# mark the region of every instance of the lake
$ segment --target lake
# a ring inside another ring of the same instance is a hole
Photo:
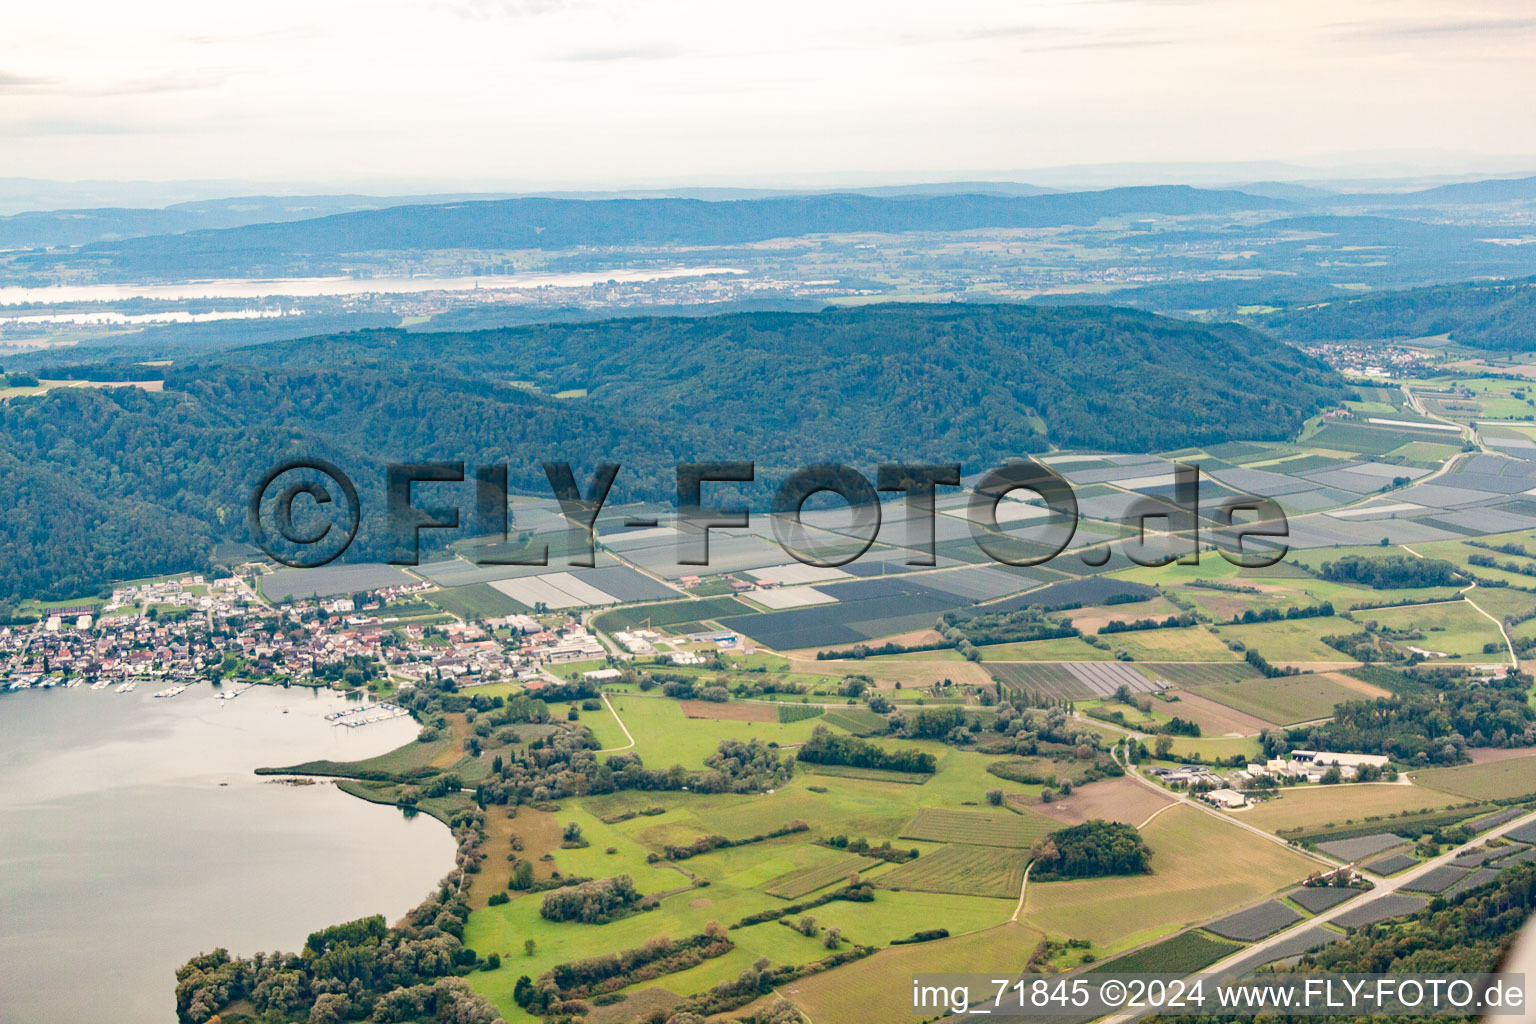
[[[429,276],[364,278],[332,277],[274,279],[223,279],[174,284],[109,284],[0,287],[0,304],[105,302],[139,299],[178,301],[191,299],[338,296],[365,294],[404,294],[421,292],[584,287],[607,282],[640,282],[720,274],[742,274],[740,269],[717,267],[681,267],[645,269],[614,269],[585,272],[433,277]]]
[[[455,845],[446,827],[424,814],[408,821],[396,809],[351,798],[328,783],[294,786],[257,778],[251,769],[318,758],[353,759],[382,753],[412,739],[419,727],[407,718],[350,729],[329,724],[323,715],[348,704],[336,694],[256,686],[233,700],[214,699],[215,688],[199,683],[174,699],[153,699],[148,682],[129,695],[79,688],[7,693],[0,697],[0,1018],[10,1024],[57,1024],[62,1021],[108,1020],[122,1024],[169,1024],[174,1021],[174,970],[191,956],[221,945],[239,954],[278,949],[298,951],[311,930],[374,912],[393,922],[422,900],[453,866]]]

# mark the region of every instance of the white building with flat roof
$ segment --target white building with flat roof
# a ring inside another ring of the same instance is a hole
[[[1363,765],[1369,765],[1381,768],[1387,767],[1390,759],[1384,755],[1349,753],[1340,753],[1324,751],[1294,750],[1290,755],[1292,761],[1326,767],[1336,765],[1342,767],[1357,768]]]

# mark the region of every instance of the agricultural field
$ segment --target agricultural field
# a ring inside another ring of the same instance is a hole
[[[1074,788],[1070,795],[1058,797],[1049,804],[1037,801],[1029,804],[1036,812],[1058,821],[1064,827],[1096,819],[1121,822],[1138,826],[1174,802],[1174,797],[1128,777],[1121,777]]]
[[[1196,627],[1131,631],[1103,635],[1099,638],[1108,643],[1112,651],[1125,650],[1136,662],[1227,662],[1239,660],[1239,656],[1203,627]]]
[[[1295,676],[1271,678],[1258,678],[1229,683],[1204,686],[1192,689],[1192,693],[1267,722],[1278,725],[1288,725],[1330,717],[1337,704],[1362,699],[1362,694],[1342,685],[1326,675],[1304,674]]]
[[[1064,665],[1054,663],[1000,662],[988,662],[985,671],[1007,690],[1017,694],[1024,694],[1061,699],[1072,699],[1084,696],[1088,693],[1077,676]]]
[[[914,860],[880,874],[875,882],[878,888],[991,897],[1013,900],[1018,898],[1029,857],[1025,850],[1003,850],[993,846],[970,846],[953,844],[943,846]]]
[[[1074,702],[1080,716],[1098,707],[1125,712],[1129,724],[1149,729],[1176,715],[1201,724],[1202,737],[1172,737],[1174,756],[1258,757],[1260,730],[1328,717],[1336,704],[1383,692],[1328,671],[1266,680],[1224,642],[1236,640],[1277,664],[1349,662],[1319,637],[1359,629],[1339,617],[1104,634],[1107,651],[1076,638],[983,646],[979,665],[949,649],[869,658],[815,659],[835,643],[787,646],[797,636],[845,642],[894,635],[914,644],[934,641],[932,605],[962,606],[967,598],[941,596],[942,570],[929,585],[919,573],[813,582],[838,601],[802,610],[755,612],[728,594],[626,605],[596,613],[599,629],[650,624],[687,630],[721,619],[760,642],[759,655],[726,654],[727,668],[675,669],[690,678],[738,683],[796,682],[811,691],[721,702],[678,700],[624,685],[607,694],[614,711],[576,711],[606,750],[632,749],[649,768],[701,768],[722,739],[763,740],[789,753],[818,727],[863,735],[883,749],[929,751],[938,763],[933,774],[807,763],[767,795],[634,790],[561,799],[557,810],[488,815],[487,868],[470,881],[471,918],[465,941],[480,954],[500,953],[503,967],[466,976],[514,1024],[533,1024],[510,1000],[515,980],[563,962],[633,948],[657,933],[678,937],[827,894],[855,875],[874,886],[873,903],[834,901],[803,912],[852,941],[884,947],[872,957],[780,987],[816,1021],[858,1019],[889,1003],[892,1020],[906,1015],[910,995],[890,972],[1021,968],[1041,938],[1088,940],[1092,955],[1116,970],[1195,970],[1301,918],[1296,908],[1336,897],[1295,886],[1322,864],[1305,850],[1265,841],[1236,822],[1320,844],[1391,832],[1394,822],[1451,820],[1496,809],[1472,804],[1536,791],[1536,756],[1413,773],[1412,784],[1286,788],[1274,799],[1225,817],[1184,805],[1130,777],[1086,782],[1070,751],[1023,758],[886,734],[886,718],[832,694],[843,675],[866,675],[904,712],[969,703],[989,744],[991,710],[975,706],[998,683],[1004,691]],[[1159,586],[1220,620],[1247,609],[1302,607],[1327,599],[1342,608],[1398,594],[1325,582],[1291,565],[1244,574],[1219,559],[1215,564],[1127,570],[1061,585]],[[828,955],[820,940],[770,921],[734,929],[728,955],[627,987],[624,1002],[592,1009],[590,1024],[619,1024],[735,977],[761,956],[776,964],[804,964]],[[539,877],[631,875],[640,891],[660,896],[659,909],[595,927],[545,921],[536,894],[489,906],[506,881],[505,850],[516,834]],[[1031,847],[1051,832],[1094,819],[1137,825],[1153,853],[1150,875],[1024,884]],[[1463,652],[1494,627],[1458,617],[1470,604],[1434,605],[1420,622],[1428,648]],[[1147,601],[1050,613],[1083,625],[1172,614],[1181,607],[1160,594]],[[480,767],[459,752],[463,722],[453,738],[394,753],[395,766]],[[473,582],[427,595],[461,616],[488,615],[506,595]],[[901,865],[848,851],[840,837],[919,851]],[[652,859],[711,834],[746,841],[676,861]],[[1124,681],[1152,702],[1149,715],[1106,700],[1104,682]],[[1494,614],[1520,614],[1536,597],[1488,590]],[[1073,726],[1112,743],[1124,733],[1081,717]],[[1015,783],[986,771],[1003,759],[1037,781]],[[587,846],[562,849],[560,829],[579,824]],[[1356,618],[1410,618],[1424,607],[1361,612]],[[939,927],[951,937],[912,945],[888,944]],[[1258,593],[1187,586],[1199,579],[1225,580]],[[1032,592],[998,602],[1012,608],[1050,601]],[[1385,857],[1412,844],[1392,836],[1388,848],[1353,860]],[[1445,878],[1448,888],[1468,882],[1470,865]],[[1340,557],[1343,549],[1303,552],[1309,560]],[[558,666],[566,677],[600,664]],[[762,839],[792,822],[807,829]],[[569,704],[550,708],[562,722]],[[943,678],[959,685],[930,691]]]
[[[263,597],[270,601],[349,594],[420,582],[396,566],[376,563],[333,564],[311,569],[282,569],[259,577],[259,588]]]
[[[1061,662],[1114,660],[1112,652],[1097,648],[1076,637],[1052,639],[978,646],[983,662]]]
[[[1217,962],[1241,949],[1241,944],[1213,937],[1196,930],[1185,932],[1097,966],[1092,971],[1121,974],[1160,973],[1180,974],[1196,972]]]
[[[1424,908],[1427,902],[1424,897],[1400,893],[1390,893],[1346,912],[1333,919],[1332,923],[1344,928],[1355,928],[1413,914]]]
[[[1238,661],[1229,663],[1185,664],[1163,664],[1145,665],[1140,667],[1154,678],[1163,680],[1176,687],[1191,688],[1248,679],[1261,678],[1260,673],[1246,662]]]
[[[1191,806],[1175,806],[1158,815],[1141,833],[1152,851],[1152,875],[1029,884],[1023,921],[1051,935],[1089,940],[1100,956],[1145,942],[1165,933],[1215,917],[1224,911],[1287,889],[1317,868],[1317,862],[1295,851],[1263,839]]]
[[[779,724],[775,713],[772,721],[731,721],[709,718],[690,718],[679,702],[660,697],[649,697],[632,694],[614,694],[609,697],[615,712],[636,738],[636,749],[647,766],[666,767],[677,762],[688,768],[701,768],[705,758],[715,752],[721,739],[729,737],[746,742],[755,737],[765,742],[797,743],[809,738],[819,720],[814,718],[788,724]]]
[[[1360,894],[1361,890],[1328,886],[1316,886],[1299,888],[1287,894],[1287,899],[1311,913],[1316,914],[1332,908],[1351,899]]]
[[[1093,606],[1067,610],[1052,616],[1064,622],[1069,622],[1083,633],[1094,633],[1111,621],[1132,621],[1145,618],[1162,619],[1180,614],[1180,609],[1164,597],[1159,596],[1144,601],[1111,605]]]
[[[1041,938],[1036,930],[1013,921],[988,929],[958,936],[950,925],[951,937],[931,942],[886,948],[867,958],[841,968],[794,981],[780,991],[815,1022],[898,1021],[913,1019],[910,986],[905,980],[918,973],[967,973],[982,969],[1008,975],[1021,971]]]
[[[996,847],[1028,848],[1058,826],[1048,818],[1030,811],[1021,814],[1008,811],[985,812],[942,808],[924,808],[904,826],[899,834],[900,838]]]
[[[1193,690],[1181,690],[1168,693],[1171,700],[1159,707],[1169,715],[1174,715],[1199,725],[1204,736],[1250,736],[1260,733],[1272,723],[1210,699]]]
[[[830,708],[826,710],[824,722],[829,725],[838,727],[856,735],[863,735],[884,732],[887,724],[885,717],[861,707],[850,706],[846,708]]]
[[[471,621],[502,617],[530,610],[507,595],[485,583],[475,583],[462,586],[441,588],[424,595],[427,600],[438,607],[466,621]]]
[[[1323,852],[1342,860],[1353,861],[1369,858],[1387,851],[1406,846],[1406,841],[1403,837],[1387,832],[1381,832],[1350,838],[1321,842],[1316,845]]]
[[[1418,630],[1423,632],[1423,639],[1397,642],[1397,646],[1408,650],[1417,647],[1454,659],[1470,659],[1478,661],[1497,661],[1507,657],[1497,624],[1464,600],[1417,607],[1382,609],[1360,614],[1375,619],[1381,626],[1398,630]],[[1484,653],[1484,645],[1498,644],[1498,651],[1493,654]]]
[[[788,900],[794,900],[835,883],[845,883],[850,875],[861,873],[882,863],[882,861],[858,856],[842,856],[829,863],[788,872],[764,883],[762,889],[766,894]]]
[[[1414,772],[1410,776],[1417,785],[1473,800],[1500,800],[1521,798],[1536,794],[1536,756],[1526,756],[1446,768],[1437,768]]]
[[[1365,870],[1382,877],[1386,877],[1402,871],[1421,863],[1418,859],[1405,853],[1399,853],[1372,861],[1364,865]]]
[[[745,701],[728,701],[724,702],[697,700],[680,700],[679,704],[686,718],[746,722],[779,722],[781,718],[779,709],[770,704]]]
[[[782,724],[789,724],[819,717],[825,714],[825,710],[819,706],[803,704],[779,703],[775,709],[776,715],[776,720]]]
[[[930,781],[933,776],[925,773],[904,772],[882,769],[837,765],[806,764],[806,768],[816,775],[879,782],[921,785]]]
[[[1259,803],[1240,813],[1246,823],[1271,831],[1278,831],[1302,828],[1312,829],[1428,810],[1437,810],[1465,801],[1461,798],[1420,786],[1383,783],[1363,783],[1328,786],[1308,785],[1283,789],[1275,798]],[[1381,830],[1390,827],[1390,821],[1380,821]]]
[[[655,628],[681,623],[742,614],[750,609],[732,597],[715,597],[696,600],[669,601],[662,603],[626,606],[602,613],[592,620],[596,628],[609,633],[648,626]]]
[[[1224,917],[1205,926],[1206,930],[1222,937],[1246,942],[1257,941],[1293,924],[1302,919],[1301,915],[1278,900],[1271,900],[1256,906]]]
[[[1273,664],[1333,662],[1351,665],[1352,659],[1321,641],[1323,636],[1348,634],[1360,631],[1358,625],[1336,617],[1289,620],[1219,627],[1220,639],[1240,642],[1247,648],[1255,650]]]

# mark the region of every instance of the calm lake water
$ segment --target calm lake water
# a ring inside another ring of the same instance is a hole
[[[348,730],[325,722],[323,715],[347,703],[331,694],[256,686],[233,701],[217,700],[203,683],[172,699],[153,699],[147,683],[131,694],[75,688],[0,694],[0,1019],[9,1024],[58,1024],[73,1021],[167,1024],[174,1021],[174,970],[192,955],[222,945],[239,954],[276,949],[297,951],[314,929],[374,912],[395,921],[427,895],[453,864],[454,843],[446,828],[424,815],[408,821],[394,808],[366,804],[326,784],[291,786],[262,781],[251,769],[317,758],[350,759],[382,753],[412,738],[418,727],[408,718]]]

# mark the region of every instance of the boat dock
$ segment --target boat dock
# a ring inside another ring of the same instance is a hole
[[[327,715],[326,719],[334,724],[353,728],[410,715],[407,710],[391,703],[382,702],[374,705],[365,705],[358,708],[335,712]]]

